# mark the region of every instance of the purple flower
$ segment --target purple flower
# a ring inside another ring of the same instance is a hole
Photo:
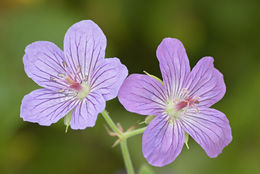
[[[163,79],[163,84],[151,76],[138,74],[133,74],[128,77],[123,84],[119,92],[118,96],[121,103],[128,111],[144,115],[152,115],[156,116],[148,126],[143,135],[142,146],[144,156],[152,166],[164,166],[174,161],[181,151],[185,141],[185,133],[188,133],[206,152],[208,156],[213,158],[218,156],[222,152],[223,148],[231,142],[232,138],[229,122],[225,115],[221,112],[210,107],[218,101],[224,96],[226,89],[222,74],[213,66],[213,57],[203,57],[191,71],[188,58],[185,50],[182,44],[178,39],[167,38],[162,41],[157,50],[157,54]]]
[[[114,58],[104,59],[106,44],[106,38],[101,29],[93,22],[89,20],[85,20],[75,24],[69,28],[64,39],[64,52],[59,49],[55,44],[45,41],[38,41],[31,44],[26,47],[23,59],[26,74],[39,85],[45,88],[33,91],[24,97],[22,102],[20,115],[24,121],[35,122],[41,125],[48,126],[56,122],[67,114],[72,110],[70,125],[72,129],[83,129],[94,126],[97,118],[97,115],[105,109],[105,101],[110,100],[116,97],[119,89],[128,73],[127,68],[122,64],[118,58]]]

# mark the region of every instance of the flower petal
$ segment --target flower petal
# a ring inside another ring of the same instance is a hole
[[[89,76],[98,64],[100,60],[104,59],[106,44],[106,38],[104,34],[97,24],[90,20],[83,20],[71,26],[68,30],[65,35],[64,42],[64,50],[66,62],[71,72],[80,76],[80,79],[82,79],[86,76]]]
[[[128,74],[128,71],[125,65],[121,64],[120,60],[117,58],[110,58],[108,59],[104,59],[104,61],[95,69],[93,74],[90,78],[90,82],[91,90],[96,91],[96,92],[101,94],[104,96],[105,100],[109,100],[115,98],[117,95],[120,87]]]
[[[199,109],[199,113],[196,113],[196,110],[194,109],[189,110],[183,118],[181,122],[183,126],[185,131],[205,150],[208,156],[213,158],[218,156],[222,151],[224,147],[228,145],[232,140],[231,130],[228,119],[226,117],[223,113],[217,110],[205,107],[200,107]]]
[[[98,114],[104,110],[105,108],[105,101],[102,95],[98,93],[94,92],[90,92],[85,99],[81,101],[79,105],[75,107],[75,109],[72,114],[71,119],[70,125],[72,129],[84,129],[88,127],[92,127],[95,125],[97,118]]]
[[[157,50],[156,54],[160,64],[160,69],[162,74],[163,80],[164,83],[168,92],[168,95],[172,97],[176,96],[181,91],[183,83],[186,78],[186,77],[190,71],[190,67],[188,58],[185,49],[183,45],[179,40],[171,38],[165,38],[160,44],[157,49]]]
[[[59,74],[64,74],[65,70],[62,63],[64,60],[64,56],[62,51],[54,44],[50,42],[46,41],[37,41],[27,46],[25,50],[25,54],[23,58],[24,65],[25,67],[25,71],[29,77],[33,79],[37,84],[43,87],[57,91],[65,87],[65,82],[54,80],[60,77],[56,76]]]
[[[162,112],[166,102],[165,90],[161,83],[153,78],[146,75],[136,74],[132,74],[125,80],[119,91],[118,96],[120,102],[129,112],[133,112],[144,115],[157,115]]]
[[[226,91],[226,87],[224,82],[223,75],[215,68],[214,67],[213,63],[214,59],[211,57],[205,57],[200,60],[192,70],[192,71],[187,79],[187,83],[186,87],[188,90],[191,96],[196,97],[200,97],[199,102],[199,106],[205,106],[209,107],[211,106],[220,100],[224,95]]]
[[[151,122],[146,129],[143,135],[142,144],[142,148],[144,156],[150,164],[156,166],[160,167],[168,164],[174,161],[176,158],[180,153],[183,147],[185,138],[184,134],[184,130],[182,129],[178,120],[176,120],[172,123],[169,123],[167,115],[166,117],[160,116],[156,116]]]
[[[57,121],[68,113],[74,108],[77,103],[77,100],[72,96],[70,97],[65,95],[61,93],[57,93],[51,90],[45,89],[37,89],[24,97],[22,101],[20,116],[24,121],[35,122],[33,123],[38,123],[41,125],[48,126]]]

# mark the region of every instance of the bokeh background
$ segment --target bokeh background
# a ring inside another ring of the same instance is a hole
[[[120,173],[124,171],[124,165],[119,147],[111,148],[115,138],[108,136],[104,128],[105,121],[99,116],[96,126],[82,131],[75,131],[71,130],[65,135],[65,127],[62,120],[49,127],[42,127],[37,124],[23,122],[19,115],[21,101],[24,95],[39,87],[25,75],[22,59],[26,45],[38,40],[47,40],[56,43],[59,47],[63,48],[63,38],[66,31],[72,24],[84,19],[92,19],[100,26],[106,35],[108,41],[106,53],[106,57],[119,57],[128,68],[130,73],[140,73],[144,70],[160,77],[158,62],[155,55],[156,48],[164,37],[172,37],[180,39],[185,46],[192,66],[203,56],[212,55],[215,59],[215,66],[224,74],[227,90],[225,98],[213,107],[225,112],[230,121],[233,135],[233,141],[218,158],[210,160],[200,146],[190,139],[189,143],[190,149],[184,147],[182,153],[172,164],[162,168],[150,167],[158,173],[191,174],[220,174],[243,173],[256,174],[260,173],[260,78],[259,36],[260,26],[260,15],[259,10],[260,4],[258,0],[221,0],[217,1],[201,0],[183,0],[179,1],[165,0],[156,1],[146,0],[51,0],[0,0],[0,174],[11,174],[101,174]],[[107,109],[115,121],[121,123],[125,129],[133,125],[141,127],[138,123],[143,121],[144,117],[126,112],[117,99],[107,102]],[[134,165],[137,170],[146,163],[141,151],[141,136],[129,139],[129,147]]]

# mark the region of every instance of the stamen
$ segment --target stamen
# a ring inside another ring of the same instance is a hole
[[[67,66],[67,65],[65,61],[62,62],[62,63],[65,69]]]
[[[66,76],[63,74],[57,74],[58,78],[59,77],[65,78]]]
[[[199,112],[199,111],[198,107],[194,104],[192,104],[192,107],[195,108],[197,115]]]
[[[77,69],[77,74],[81,72],[81,68],[78,64]]]
[[[185,99],[186,98],[189,96],[189,90],[188,92],[187,88],[183,88],[181,94],[183,94]]]
[[[184,114],[186,114],[188,109],[189,108],[191,107],[196,109],[196,113],[199,113],[199,109],[198,108],[195,104],[199,104],[199,101],[197,101],[201,98],[199,97],[195,97],[189,96],[189,91],[185,88],[183,88],[181,92],[181,94],[184,94],[184,99],[177,99],[175,100],[176,106],[177,111],[183,110],[184,108]]]
[[[56,80],[52,77],[50,77],[50,80],[54,82],[56,82]]]
[[[66,89],[62,89],[57,92],[61,93],[65,91],[65,90]]]
[[[88,75],[85,75],[85,79],[83,80],[87,81],[88,79]]]
[[[67,76],[66,78],[65,76],[66,83],[67,81],[70,85],[74,85],[75,83],[71,78]]]
[[[83,99],[87,96],[90,91],[89,85],[87,83],[88,76],[83,77],[83,81],[79,75],[77,74],[81,73],[81,67],[79,66],[77,66],[77,72],[72,74],[68,71],[65,71],[67,72],[57,74],[57,80],[58,80],[65,83],[66,87],[63,89],[58,90],[59,93],[63,93],[65,95],[72,95],[79,98],[79,99]],[[62,62],[62,63],[64,67],[67,67],[67,65],[65,61]],[[53,77],[49,77],[52,81],[56,81]],[[86,83],[85,81],[86,79]]]
[[[200,97],[197,97],[193,98],[195,104],[199,104],[201,102],[197,101],[201,98]]]

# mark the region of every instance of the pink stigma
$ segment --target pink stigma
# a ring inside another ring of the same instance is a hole
[[[66,83],[68,83],[70,86],[67,88],[73,89],[77,91],[80,91],[82,89],[82,85],[81,87],[80,83],[77,82],[76,78],[74,78],[74,80],[67,76],[65,79]]]
[[[198,98],[186,97],[188,98],[182,99],[176,104],[176,108],[178,112],[179,111],[183,109],[184,108],[186,108],[185,111],[186,112],[186,109],[189,108],[190,106],[195,108],[197,113],[199,112],[197,106],[194,104],[199,104]]]

